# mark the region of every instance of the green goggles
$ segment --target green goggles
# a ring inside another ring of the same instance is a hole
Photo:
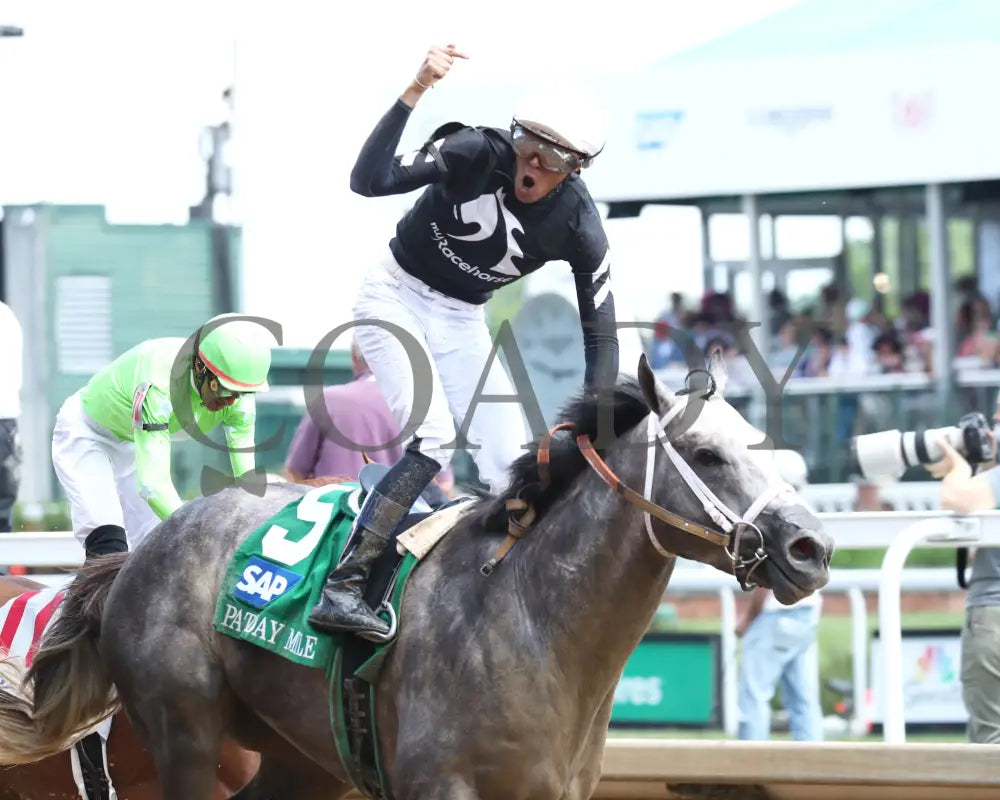
[[[560,147],[528,131],[519,125],[513,124],[511,128],[513,147],[518,156],[529,159],[537,155],[542,167],[549,171],[559,173],[572,173],[582,168],[583,157],[574,151]]]

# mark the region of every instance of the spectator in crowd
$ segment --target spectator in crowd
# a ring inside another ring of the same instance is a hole
[[[680,327],[683,322],[684,316],[683,297],[681,293],[676,291],[670,293],[670,304],[668,308],[662,312],[657,319],[657,322],[663,321],[672,327]]]
[[[0,366],[0,372],[3,376],[0,386],[0,533],[12,532],[13,528],[13,511],[18,492],[21,460],[21,452],[18,427],[21,406],[20,399],[23,369],[23,334],[21,326],[13,311],[7,304],[0,302]]]
[[[873,480],[857,474],[852,476],[852,481],[856,487],[856,496],[852,507],[852,511],[893,511],[893,504],[883,499],[881,492],[883,484],[882,480]]]
[[[341,476],[356,479],[365,463],[365,454],[371,460],[387,465],[395,464],[403,455],[403,445],[399,440],[399,427],[377,383],[356,342],[352,341],[351,349],[353,380],[345,384],[326,387],[323,394],[327,414],[339,436],[335,438],[324,433],[324,421],[308,410],[301,420],[289,448],[285,463],[285,475],[293,482],[311,478]],[[439,474],[436,484],[450,497],[455,486],[450,467]],[[432,490],[424,496],[439,502],[444,498]]]
[[[777,337],[782,328],[791,318],[791,314],[788,307],[788,301],[786,295],[779,289],[776,288],[771,290],[768,296],[769,310],[769,322],[770,332],[772,337]]]
[[[961,338],[958,344],[956,355],[960,358],[975,359],[984,369],[996,365],[998,353],[998,340],[991,309],[987,300],[981,296],[960,305],[958,324]]]
[[[822,601],[818,592],[790,606],[779,604],[770,589],[759,588],[752,591],[747,609],[738,621],[736,632],[742,639],[738,693],[739,715],[738,737],[742,740],[765,740],[770,737],[771,703],[776,689],[780,684],[782,700],[788,712],[791,731],[794,738],[801,741],[821,741],[823,737],[823,720],[820,702],[817,637]],[[807,467],[801,455],[792,450],[776,450],[775,457],[781,476],[798,490],[807,484]]]
[[[961,677],[963,702],[969,715],[967,734],[970,743],[1000,744],[1000,548],[985,547],[976,549],[966,597],[964,622],[961,637]],[[990,510],[1000,507],[1000,467],[994,466],[974,475],[968,462],[945,441],[940,441],[945,454],[939,462],[928,466],[929,473],[941,480],[941,507],[961,513]],[[1000,395],[993,416],[995,422],[1000,422]]]
[[[651,368],[655,370],[661,369],[673,364],[683,365],[685,361],[684,352],[680,344],[673,339],[671,335],[672,325],[665,320],[661,319],[655,323],[655,327],[648,348],[648,356]]]
[[[933,331],[929,328],[930,298],[926,292],[917,291],[903,299],[900,317],[895,322],[895,326],[900,335],[903,349],[903,368],[905,372],[931,372],[932,366],[931,360],[933,343]]]
[[[777,336],[772,346],[772,354],[769,360],[772,371],[778,381],[783,379],[790,366],[797,370],[802,361],[796,361],[801,345],[799,338],[799,331],[804,321],[799,318],[791,317],[779,328]]]
[[[818,320],[836,334],[844,334],[847,324],[845,309],[845,302],[840,289],[835,283],[830,283],[821,288],[820,307],[818,313]]]
[[[356,342],[352,341],[351,349],[353,380],[345,384],[326,387],[323,392],[326,410],[334,430],[340,433],[336,440],[321,430],[325,420],[307,410],[299,424],[289,448],[285,463],[286,476],[293,481],[318,477],[341,476],[356,478],[365,463],[362,450],[373,460],[388,465],[395,464],[403,455],[402,443],[398,441],[399,427],[381,392],[379,387]]]
[[[886,332],[877,336],[872,346],[875,355],[876,373],[881,374],[898,374],[904,372],[904,348],[896,334],[892,332]]]
[[[672,364],[683,365],[685,361],[683,346],[672,338],[680,333],[682,343],[689,334],[683,331],[688,321],[683,305],[683,295],[679,292],[671,292],[669,306],[659,314],[655,322],[655,327],[647,347],[647,355],[652,369],[661,369]]]
[[[828,328],[818,328],[814,333],[806,353],[799,364],[797,374],[801,377],[829,377],[829,371],[836,345],[834,333]]]
[[[728,292],[709,291],[702,298],[702,312],[708,316],[712,324],[719,326],[719,330],[727,330],[731,323],[736,322],[736,316],[734,311],[732,295]]]
[[[878,332],[876,327],[870,322],[871,308],[868,302],[860,298],[852,298],[846,305],[847,328],[845,332],[845,338],[847,346],[847,374],[859,377],[875,371],[873,348]]]

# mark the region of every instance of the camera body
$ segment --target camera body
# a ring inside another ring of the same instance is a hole
[[[855,437],[852,441],[852,458],[861,474],[868,479],[888,478],[899,479],[909,467],[933,463],[941,459],[944,453],[937,443],[937,438],[943,438],[972,465],[992,462],[996,457],[994,442],[989,435],[991,427],[985,416],[978,412],[972,412],[962,417],[956,426],[903,432],[896,430],[884,431]]]

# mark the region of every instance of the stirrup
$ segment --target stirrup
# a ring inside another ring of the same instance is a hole
[[[372,642],[379,644],[391,641],[396,636],[398,625],[398,620],[394,609],[390,603],[382,602],[378,608],[374,612],[377,617],[379,612],[386,611],[389,615],[389,631],[383,634],[373,631],[357,632],[355,635]]]

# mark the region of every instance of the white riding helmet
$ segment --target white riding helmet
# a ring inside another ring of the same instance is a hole
[[[530,132],[555,144],[584,155],[582,167],[589,167],[595,157],[605,148],[607,124],[602,104],[596,95],[584,86],[575,86],[559,83],[533,91],[521,100],[512,121]]]

